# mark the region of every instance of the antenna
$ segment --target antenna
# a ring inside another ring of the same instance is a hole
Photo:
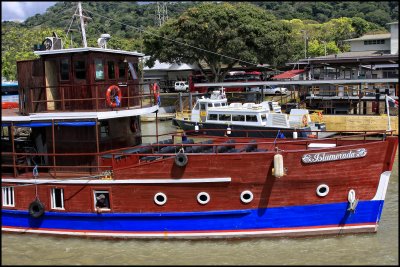
[[[157,2],[157,7],[156,16],[158,19],[158,25],[159,27],[166,22],[167,19],[168,21],[168,15],[167,4],[169,3],[165,2]]]

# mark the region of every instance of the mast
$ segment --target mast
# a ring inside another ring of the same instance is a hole
[[[84,22],[82,13],[82,9],[81,2],[78,2],[79,15],[80,19],[81,26],[82,32],[83,43],[85,48],[87,47],[86,35]]]

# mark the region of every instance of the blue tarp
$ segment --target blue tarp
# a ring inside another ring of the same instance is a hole
[[[92,121],[83,121],[79,122],[54,122],[55,126],[70,126],[75,127],[88,126],[92,126],[96,125],[96,122]],[[52,126],[52,123],[50,122],[28,122],[24,123],[14,123],[14,126],[23,127],[43,127]],[[3,125],[1,126],[11,126],[11,123],[7,122],[5,122],[1,124]]]

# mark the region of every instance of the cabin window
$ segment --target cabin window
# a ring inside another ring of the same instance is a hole
[[[13,207],[15,206],[14,197],[14,187],[2,187],[2,205],[5,207]]]
[[[100,59],[95,59],[95,79],[98,80],[104,80],[104,65],[102,60]]]
[[[60,79],[63,80],[69,80],[69,60],[67,59],[61,59],[60,64]]]
[[[257,116],[255,115],[246,115],[246,121],[249,122],[257,122]]]
[[[200,103],[200,109],[202,110],[206,110],[206,104],[204,103]]]
[[[9,140],[9,127],[7,126],[2,126],[1,137],[3,140]]]
[[[103,138],[108,137],[109,135],[109,126],[108,121],[101,121],[100,126],[100,137]]]
[[[138,71],[138,64],[136,63],[128,62],[129,71],[128,75],[129,80],[136,80],[138,79],[137,75]]]
[[[213,104],[212,103],[208,103],[208,107],[213,107]]]
[[[221,103],[221,106],[226,106],[228,104],[224,103]]]
[[[232,115],[232,121],[245,121],[245,116],[243,115]]]
[[[214,106],[216,107],[220,107],[222,105],[219,103],[215,103]]]
[[[108,78],[111,79],[115,79],[115,66],[113,61],[108,61],[107,66],[108,64]]]
[[[96,210],[108,210],[110,209],[110,205],[109,192],[107,191],[96,191],[98,190],[94,191],[94,206]]]
[[[208,116],[208,120],[218,120],[218,114],[209,114]]]
[[[220,114],[219,116],[219,120],[222,121],[231,121],[231,115],[229,114]]]
[[[59,188],[55,188],[51,189],[51,208],[54,209],[64,209],[64,198],[63,189]]]
[[[85,61],[75,61],[74,64],[75,74],[75,78],[78,79],[86,79],[86,72]]]
[[[267,121],[267,117],[266,114],[261,114],[261,116],[262,122],[266,122]]]
[[[122,62],[118,64],[119,72],[118,76],[120,80],[121,79],[125,79],[126,77],[126,72],[125,63]]]

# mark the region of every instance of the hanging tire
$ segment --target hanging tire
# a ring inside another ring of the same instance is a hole
[[[178,153],[175,158],[175,164],[181,167],[182,167],[186,165],[188,161],[187,155],[183,153]]]
[[[44,206],[39,200],[35,200],[30,204],[28,209],[30,216],[34,218],[38,218],[42,216],[43,215],[45,210]]]

